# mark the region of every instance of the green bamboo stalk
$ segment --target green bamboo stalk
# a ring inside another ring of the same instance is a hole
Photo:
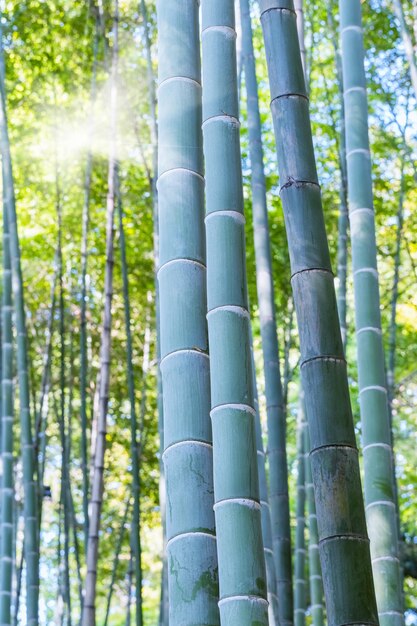
[[[399,293],[399,287],[401,260],[401,249],[404,221],[405,174],[405,155],[401,157],[400,178],[400,187],[397,217],[397,225],[396,240],[394,258],[394,274],[392,286],[391,297],[389,332],[388,343],[387,374],[387,384],[388,398],[391,415],[392,415],[393,403],[395,396],[395,377],[396,355],[397,312]]]
[[[402,242],[404,223],[405,177],[405,153],[401,156],[400,177],[400,182],[399,201],[397,215],[397,225],[396,242],[394,258],[394,274],[391,295],[391,308],[388,337],[387,380],[387,387],[390,430],[391,432],[391,443],[394,448],[394,440],[393,423],[395,392],[395,380],[397,337],[397,306],[398,308]],[[400,559],[400,580],[402,596],[402,606],[404,606],[404,565],[401,557],[403,548],[402,544],[403,540],[401,529],[400,510],[398,496],[398,485],[396,471],[395,455],[393,458],[393,471],[394,499],[396,511],[397,528],[398,536],[398,552]]]
[[[23,281],[20,257],[20,252],[11,157],[7,121],[4,71],[0,71],[0,80],[1,101],[0,112],[0,141],[3,166],[4,195],[9,227],[13,296],[17,341],[17,362],[19,386],[19,400],[21,445],[23,464],[25,539],[24,538],[26,570],[26,600],[27,626],[38,626],[39,566],[39,555],[37,503],[34,450],[34,445],[31,421],[27,347],[27,338],[24,301]]]
[[[339,190],[339,197],[340,201],[338,225],[337,268],[337,286],[336,290],[337,298],[337,304],[343,344],[346,353],[347,333],[347,274],[348,252],[348,228],[349,224],[348,209],[347,173],[346,150],[345,121],[345,113],[343,91],[343,75],[340,51],[338,44],[337,30],[333,15],[333,10],[334,0],[328,0],[327,5],[327,15],[330,34],[334,51],[336,67],[336,77],[340,103],[339,122],[340,129],[339,133],[338,152],[339,167],[341,180]]]
[[[87,572],[85,580],[85,590],[81,626],[95,626],[96,620],[96,613],[95,609],[99,532],[104,484],[104,462],[107,426],[107,415],[109,396],[111,341],[111,331],[113,288],[113,272],[114,260],[113,256],[115,193],[115,186],[117,129],[118,34],[119,10],[118,0],[115,0],[114,5],[112,62],[111,74],[110,115],[110,143],[109,152],[107,206],[106,241],[105,298],[100,353],[100,380],[98,417],[90,504],[89,529],[87,552]]]
[[[147,66],[147,72],[149,107],[151,116],[152,169],[149,175],[149,182],[152,193],[153,203],[153,246],[155,269],[155,290],[156,336],[157,376],[157,401],[159,445],[160,452],[159,461],[160,476],[159,485],[159,494],[163,539],[163,552],[162,557],[164,574],[161,578],[161,594],[159,626],[168,625],[168,581],[166,573],[166,535],[165,482],[164,468],[162,458],[162,453],[164,449],[164,425],[163,406],[162,377],[160,369],[161,352],[160,345],[160,303],[158,281],[156,276],[159,265],[159,227],[158,204],[157,176],[158,164],[158,136],[156,106],[156,82],[152,59],[152,49],[148,21],[148,13],[145,0],[140,0],[140,10],[143,21]]]
[[[267,581],[269,626],[278,626],[279,622],[279,603],[277,593],[277,586],[272,534],[271,513],[268,497],[268,492],[265,461],[265,454],[263,445],[262,428],[260,416],[255,364],[254,359],[253,338],[251,333],[250,347],[251,351],[251,362],[254,398],[254,406],[256,413],[256,421],[255,423],[256,431],[257,462],[259,482],[259,490],[261,509],[262,532]]]
[[[289,626],[293,620],[293,609],[290,518],[288,490],[288,475],[286,451],[286,421],[281,380],[275,309],[274,288],[272,270],[265,177],[263,163],[262,135],[258,96],[258,88],[255,65],[249,0],[240,0],[244,62],[249,138],[249,147],[252,175],[252,206],[253,214],[258,298],[265,378],[265,390],[268,425],[268,452],[270,472],[270,499],[273,543],[281,626]]]
[[[88,365],[87,342],[87,299],[88,236],[90,216],[91,183],[93,167],[93,152],[92,147],[94,131],[94,114],[97,88],[96,84],[97,78],[97,63],[99,39],[98,14],[95,23],[93,50],[93,62],[90,93],[90,106],[89,135],[84,184],[84,197],[82,213],[81,265],[81,300],[80,323],[80,407],[81,429],[81,453],[82,481],[83,489],[82,493],[84,534],[84,545],[85,553],[87,552],[89,519],[88,510],[89,491],[88,468],[88,451],[87,430],[88,426],[87,411],[87,385]]]
[[[305,556],[306,552],[305,545],[305,503],[306,499],[305,488],[305,451],[304,444],[305,418],[304,399],[302,391],[300,394],[298,419],[297,424],[297,476],[296,512],[295,564],[294,577],[294,626],[305,626],[306,620],[306,595]]]
[[[164,463],[168,506],[166,519],[170,626],[182,626],[186,624],[219,624],[216,544],[213,508],[213,467],[210,405],[209,366],[206,315],[206,279],[203,214],[204,210],[204,189],[201,126],[201,100],[198,3],[193,0],[161,0],[157,3],[159,66],[159,177],[158,182],[160,261],[158,276],[160,303],[160,329],[164,427]],[[190,388],[199,391],[190,395]]]
[[[130,407],[131,449],[132,475],[133,507],[133,522],[131,534],[131,544],[134,557],[136,601],[135,613],[136,619],[136,626],[142,626],[143,621],[142,606],[142,577],[141,554],[141,542],[140,531],[141,525],[140,502],[140,457],[138,439],[138,430],[136,410],[133,362],[133,353],[131,327],[130,298],[129,293],[128,268],[126,254],[126,246],[123,222],[123,210],[120,191],[120,179],[117,171],[116,180],[116,192],[119,223],[119,242],[121,259],[126,338],[126,360],[128,391]]]
[[[297,30],[299,39],[301,59],[304,75],[306,78],[306,85],[309,81],[309,78],[307,76],[307,58],[305,44],[305,22],[304,13],[303,0],[294,0],[294,9],[296,13],[297,26]],[[310,69],[311,72],[311,66]]]
[[[60,404],[58,417],[61,448],[61,497],[63,505],[64,547],[64,560],[63,564],[64,572],[63,597],[68,613],[68,626],[71,626],[71,596],[69,562],[69,542],[70,538],[69,511],[68,500],[69,478],[69,471],[67,449],[67,440],[65,422],[65,388],[66,384],[65,339],[65,311],[63,277],[62,225],[62,207],[58,168],[56,165],[56,198],[58,229],[57,263],[58,273],[59,295],[59,327],[60,349]]]
[[[2,388],[1,401],[1,449],[2,467],[1,486],[0,559],[0,622],[2,626],[11,626],[11,609],[13,558],[13,504],[14,500],[13,425],[14,412],[13,391],[13,341],[12,318],[12,285],[10,251],[10,241],[7,210],[5,200],[3,206],[3,282],[2,305],[2,331],[1,335],[2,353],[1,384]],[[3,191],[6,187],[5,182],[3,182]]]
[[[347,167],[349,192],[349,211],[351,234],[358,363],[359,393],[362,427],[365,477],[365,496],[368,530],[370,536],[372,561],[379,617],[381,626],[396,626],[404,623],[399,563],[398,540],[393,474],[393,460],[384,363],[384,353],[382,340],[372,184],[371,161],[368,134],[368,115],[360,0],[340,0],[340,17],[346,126]]]
[[[406,56],[409,66],[410,75],[411,81],[416,98],[417,96],[417,56],[413,44],[412,38],[405,19],[403,6],[402,4],[402,0],[392,0],[394,12],[400,24],[400,33],[402,38]]]
[[[133,568],[133,553],[131,549],[130,555],[128,573],[128,579],[127,600],[126,617],[125,626],[131,626],[131,607],[132,595],[133,573],[134,575]]]
[[[46,433],[51,371],[53,330],[56,304],[56,298],[55,294],[58,275],[57,250],[54,257],[54,272],[51,284],[50,299],[51,303],[49,313],[48,324],[46,332],[46,342],[42,361],[43,365],[41,382],[40,397],[35,419],[35,434],[34,438],[35,452],[35,458],[37,461],[37,478],[38,514],[39,532],[40,532],[42,521],[43,497],[43,483],[45,463]]]
[[[319,552],[317,518],[314,493],[314,489],[312,481],[311,466],[309,455],[310,453],[310,438],[308,425],[306,422],[304,432],[305,473],[305,485],[308,515],[308,521],[309,541],[308,548],[310,597],[311,601],[310,610],[312,617],[313,626],[324,626],[323,607],[323,586],[320,561]]]
[[[268,624],[268,610],[265,562],[263,550],[256,445],[255,416],[250,353],[250,320],[247,303],[243,201],[238,112],[234,4],[233,0],[204,0],[202,4],[203,38],[203,128],[206,169],[206,216],[208,323],[210,351],[211,394],[214,460],[214,488],[219,567],[221,622],[223,626],[256,623],[260,626]]]
[[[308,107],[308,101],[297,36],[296,17],[292,0],[261,0],[261,17],[265,41],[271,91],[271,107],[276,140],[282,199],[291,261],[292,285],[300,338],[302,383],[312,446],[310,455],[317,510],[321,559],[329,625],[356,624],[378,624],[360,478],[359,465],[350,402],[346,367],[338,317],[333,276],[331,268],[312,141]]]
[[[83,588],[82,583],[81,568],[80,549],[78,536],[77,531],[77,520],[75,512],[74,504],[71,487],[71,483],[68,487],[68,496],[69,508],[70,522],[73,535],[73,539],[74,553],[75,558],[77,575],[78,587],[78,593],[80,609],[82,614],[83,600]]]
[[[116,546],[111,577],[107,599],[106,609],[104,623],[103,621],[103,626],[107,626],[110,612],[111,602],[114,591],[114,587],[116,579],[117,570],[120,558],[121,551],[123,543],[124,536],[126,531],[126,524],[131,502],[129,497],[126,503],[125,509],[121,525],[119,531],[118,538]]]
[[[13,609],[14,618],[13,619],[14,626],[18,626],[19,622],[19,614],[20,602],[22,583],[23,574],[24,558],[24,546],[23,544],[19,562],[16,569],[16,588],[14,596]]]

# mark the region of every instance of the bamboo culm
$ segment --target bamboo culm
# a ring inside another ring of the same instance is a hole
[[[302,384],[312,445],[310,454],[318,520],[320,552],[329,624],[333,626],[354,623],[378,624],[358,459],[344,355],[337,309],[333,274],[331,268],[311,133],[307,94],[298,41],[295,10],[292,0],[261,0],[260,4],[271,92],[271,107],[276,141],[282,201],[290,255],[293,293],[300,339]],[[335,573],[343,566],[343,578]]]
[[[242,29],[243,59],[247,97],[247,110],[252,180],[252,202],[256,263],[258,299],[265,378],[265,391],[268,426],[268,453],[270,473],[270,501],[272,524],[272,534],[277,584],[277,589],[281,626],[291,626],[293,618],[293,605],[292,582],[290,518],[288,490],[288,475],[286,451],[286,419],[281,379],[275,309],[274,288],[272,270],[265,178],[263,160],[262,135],[258,96],[258,87],[256,74],[249,0],[240,0]]]
[[[305,460],[304,433],[306,426],[305,419],[304,396],[300,391],[299,410],[297,422],[297,472],[296,513],[295,563],[294,574],[294,626],[305,626],[306,620],[306,577],[305,572],[306,566],[305,551],[305,504],[306,500],[305,487]]]
[[[13,395],[13,340],[12,317],[12,284],[10,254],[10,242],[7,210],[3,210],[3,282],[2,305],[1,334],[2,347],[1,390],[1,447],[2,469],[1,483],[0,554],[0,623],[5,626],[11,626],[11,606],[13,563],[13,542],[14,538],[13,525],[13,510],[14,492],[13,435],[14,408]],[[3,190],[7,187],[3,181]]]
[[[206,171],[206,222],[208,321],[210,356],[212,422],[213,432],[215,509],[219,568],[220,598],[219,604],[222,626],[255,623],[264,626],[268,624],[267,586],[262,534],[257,461],[255,419],[250,348],[250,320],[247,304],[243,199],[238,111],[234,0],[202,0],[203,101],[203,128]]]
[[[159,0],[157,4],[159,67],[159,143],[158,188],[160,263],[158,271],[162,389],[163,393],[163,460],[165,473],[167,505],[166,510],[167,564],[170,626],[199,623],[216,625],[220,623],[218,605],[218,578],[215,527],[213,508],[213,459],[210,417],[210,376],[206,314],[206,278],[204,232],[204,190],[201,121],[201,90],[199,40],[199,8],[197,2],[188,0]],[[189,389],[198,389],[198,393],[190,394]]]
[[[266,457],[263,446],[262,427],[260,416],[255,364],[254,359],[253,338],[251,333],[251,360],[254,400],[254,405],[256,413],[256,439],[259,483],[259,490],[261,509],[262,531],[264,552],[267,580],[268,599],[269,605],[268,609],[269,615],[269,626],[279,626],[279,605],[277,593],[277,588],[275,562],[273,548],[271,514],[268,493],[266,470]]]
[[[38,626],[39,578],[39,550],[37,496],[37,485],[35,473],[34,443],[31,419],[26,326],[22,271],[20,257],[20,249],[10,148],[7,123],[5,82],[3,69],[0,73],[1,104],[0,109],[0,142],[3,165],[4,205],[8,220],[10,240],[10,253],[12,273],[12,284],[17,342],[17,362],[19,390],[20,435],[22,456],[24,498],[23,496],[24,518],[24,541],[26,572],[26,604],[27,626]]]
[[[109,152],[107,206],[106,241],[106,256],[103,321],[101,338],[100,355],[99,397],[97,432],[95,447],[89,517],[89,530],[87,550],[87,572],[85,580],[85,590],[81,626],[95,626],[96,620],[96,613],[95,609],[99,532],[104,484],[104,462],[107,426],[107,415],[109,396],[111,337],[113,286],[114,245],[115,173],[116,172],[117,100],[118,54],[118,0],[115,0],[114,9],[112,62],[111,75],[110,114],[110,147]]]
[[[343,90],[343,74],[340,50],[338,44],[338,36],[337,29],[334,22],[333,11],[334,0],[328,0],[327,5],[327,9],[328,23],[331,35],[335,58],[336,66],[336,75],[340,104],[339,122],[340,128],[339,132],[338,153],[340,176],[340,180],[339,197],[340,201],[338,225],[337,270],[337,304],[341,330],[342,339],[345,352],[346,352],[347,334],[347,274],[348,252],[348,228],[349,224],[348,209],[347,173],[346,150],[345,123],[345,116]]]
[[[99,38],[98,16],[95,22],[95,28],[93,48],[93,63],[90,94],[89,147],[86,159],[84,187],[84,197],[82,213],[81,265],[81,286],[80,341],[80,406],[81,428],[81,454],[83,481],[83,488],[82,492],[83,506],[84,542],[85,554],[87,551],[89,518],[88,509],[89,489],[87,429],[88,425],[87,412],[87,383],[88,367],[87,344],[87,278],[88,256],[88,237],[90,214],[91,183],[93,167],[93,151],[92,146],[94,131],[94,114],[97,88],[96,84],[97,62]]]
[[[115,551],[112,570],[111,577],[107,599],[105,617],[103,624],[103,626],[107,626],[109,618],[112,598],[114,591],[115,582],[116,580],[117,570],[120,558],[124,537],[126,530],[126,524],[131,503],[129,497],[126,503],[125,509],[121,524],[119,531],[118,538]]]
[[[67,449],[66,419],[65,402],[66,374],[65,349],[65,310],[63,276],[62,228],[62,206],[58,167],[56,163],[56,197],[58,232],[57,261],[59,290],[59,327],[60,349],[60,402],[58,414],[58,418],[61,448],[61,499],[63,506],[64,544],[64,555],[63,570],[64,568],[63,598],[66,605],[68,618],[68,626],[71,626],[72,621],[71,614],[71,596],[69,562],[69,550],[70,532],[68,495],[69,491],[69,471]]]
[[[353,273],[357,346],[359,394],[363,444],[366,511],[379,618],[381,626],[401,626],[404,622],[398,548],[398,538],[393,471],[393,459],[385,373],[380,311],[380,304],[371,165],[368,132],[368,116],[361,8],[360,0],[339,0],[340,12],[346,133],[346,147]]]
[[[160,368],[161,353],[160,348],[160,322],[159,289],[157,277],[155,283],[155,306],[157,335],[156,339],[157,371],[157,396],[158,426],[160,453],[160,461],[159,465],[160,471],[159,494],[163,539],[163,552],[162,556],[163,566],[161,578],[161,594],[159,626],[167,625],[169,620],[166,554],[166,534],[165,483],[164,468],[162,460],[162,453],[164,449],[164,419],[163,414],[162,379]],[[159,266],[159,227],[158,204],[157,176],[158,164],[158,132],[157,125],[155,77],[152,60],[151,40],[148,23],[148,13],[145,0],[140,0],[140,10],[143,20],[144,36],[146,53],[149,106],[151,117],[152,169],[149,179],[153,200],[153,241],[155,268],[155,277]]]
[[[136,410],[133,359],[129,287],[125,237],[123,221],[123,210],[120,191],[120,179],[117,175],[116,193],[119,224],[119,240],[122,271],[123,293],[126,336],[126,362],[130,411],[131,445],[132,479],[133,503],[133,522],[131,532],[131,544],[134,561],[136,600],[135,614],[136,618],[136,626],[142,626],[143,621],[142,610],[142,577],[141,554],[141,536],[140,531],[141,527],[140,504],[140,454],[138,440],[138,428]]]
[[[403,6],[402,4],[402,0],[392,0],[393,2],[394,12],[400,24],[400,32],[403,42],[405,53],[409,66],[410,75],[411,81],[416,98],[417,98],[417,63],[416,52],[414,48],[412,38],[405,19]]]
[[[314,493],[314,489],[312,481],[311,467],[309,455],[310,451],[310,437],[308,424],[306,423],[304,431],[305,484],[305,488],[308,514],[308,551],[309,573],[310,599],[311,599],[310,610],[312,617],[313,626],[324,626],[323,605],[323,586],[319,553],[317,518]]]

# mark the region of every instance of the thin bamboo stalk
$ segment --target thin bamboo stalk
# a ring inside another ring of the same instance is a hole
[[[81,266],[81,295],[80,328],[80,406],[81,428],[81,456],[83,493],[82,491],[83,507],[84,539],[85,554],[87,552],[89,519],[88,510],[89,491],[88,466],[88,445],[87,430],[88,426],[87,411],[87,384],[88,364],[87,341],[87,300],[88,237],[90,214],[91,183],[93,167],[93,151],[92,146],[94,134],[95,107],[97,87],[97,71],[99,36],[98,15],[95,22],[93,50],[93,62],[90,93],[90,111],[88,149],[87,153],[84,186],[84,197],[82,213]]]
[[[310,610],[312,617],[313,626],[324,626],[323,605],[323,588],[318,541],[319,543],[316,508],[309,453],[310,455],[310,438],[308,425],[306,422],[304,432],[305,473],[305,485],[308,515],[308,520],[309,542],[308,546],[309,564],[309,575],[310,597],[311,601]]]
[[[402,0],[392,0],[393,2],[394,12],[400,24],[400,33],[402,38],[406,56],[409,66],[411,81],[416,98],[417,96],[417,61],[416,52],[414,48],[412,38],[405,19],[403,6],[402,4]]]
[[[300,395],[297,425],[297,482],[296,505],[296,528],[295,551],[294,592],[294,622],[295,626],[305,626],[306,620],[306,592],[305,557],[306,553],[305,544],[305,503],[306,499],[305,486],[305,462],[304,433],[306,425],[305,420],[304,398],[302,391]]]
[[[115,184],[117,128],[117,88],[118,66],[118,35],[119,7],[118,0],[115,0],[114,7],[110,105],[110,140],[108,174],[106,241],[105,298],[100,354],[100,380],[99,403],[97,433],[90,505],[89,530],[87,552],[87,569],[81,626],[95,626],[96,620],[96,613],[95,608],[98,554],[99,533],[104,484],[104,462],[107,426],[107,415],[109,396],[111,341],[112,304],[113,292],[113,272],[114,260],[113,255],[115,192]]]
[[[126,360],[128,391],[130,407],[131,451],[132,473],[133,508],[133,523],[131,531],[131,543],[134,560],[136,603],[135,611],[136,621],[136,626],[142,626],[143,621],[142,606],[142,576],[141,553],[141,537],[140,533],[141,525],[140,500],[141,491],[140,484],[140,464],[141,456],[138,441],[138,428],[136,410],[133,362],[133,355],[129,288],[127,259],[126,254],[126,245],[123,221],[123,210],[120,189],[120,180],[117,172],[116,187],[117,208],[119,221],[119,241],[121,258],[126,339]],[[141,394],[144,401],[145,394]]]
[[[343,91],[343,74],[340,50],[338,44],[337,29],[334,22],[333,11],[334,0],[327,1],[327,11],[328,23],[335,56],[337,85],[339,94],[340,107],[339,120],[340,131],[339,132],[338,153],[339,167],[341,180],[340,181],[339,195],[340,201],[338,225],[337,270],[337,304],[343,344],[346,353],[347,335],[347,275],[348,253],[348,228],[349,224],[348,209],[347,171],[346,150],[345,121],[345,113]]]
[[[8,215],[12,276],[13,297],[17,340],[17,364],[18,370],[21,447],[23,463],[24,501],[25,537],[24,543],[25,549],[26,575],[26,604],[27,626],[38,626],[39,566],[39,544],[38,539],[37,486],[35,475],[34,445],[31,420],[27,341],[22,271],[20,257],[20,250],[16,210],[11,156],[7,122],[5,81],[3,69],[0,74],[1,105],[0,110],[0,139],[3,169],[5,209]]]
[[[268,492],[266,470],[266,456],[264,450],[261,419],[259,409],[259,402],[256,375],[252,329],[251,328],[250,335],[251,363],[254,399],[254,406],[256,413],[256,421],[255,423],[256,433],[257,460],[259,483],[259,489],[261,509],[262,532],[267,581],[269,626],[278,626],[279,622],[279,603],[277,593],[277,588],[275,562],[273,548],[272,530],[270,504],[268,498]],[[250,310],[249,303],[248,310]]]
[[[119,561],[125,533],[126,531],[126,524],[128,515],[130,508],[130,496],[126,503],[125,510],[122,521],[119,531],[118,538],[116,546],[111,577],[107,599],[106,609],[104,623],[103,621],[103,626],[107,626],[109,618],[112,598],[114,591],[114,589]]]
[[[13,449],[14,435],[13,430],[14,413],[13,390],[13,341],[12,318],[12,285],[10,251],[10,241],[8,221],[8,214],[4,201],[3,220],[3,282],[2,305],[2,331],[1,335],[2,351],[1,385],[2,389],[1,400],[1,454],[2,464],[1,487],[0,560],[0,624],[10,626],[11,620],[12,577],[13,569],[13,544],[14,536],[13,528],[14,476]],[[3,182],[3,191],[6,187],[5,182]]]

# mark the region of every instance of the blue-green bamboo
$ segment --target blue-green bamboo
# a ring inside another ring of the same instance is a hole
[[[106,443],[107,419],[109,396],[111,356],[111,339],[113,284],[114,250],[114,223],[117,145],[118,92],[119,26],[119,1],[114,0],[113,32],[113,40],[110,89],[110,138],[108,168],[108,183],[106,209],[106,229],[104,299],[102,326],[100,344],[100,366],[97,423],[97,437],[95,443],[92,474],[88,540],[86,561],[87,569],[84,587],[84,601],[82,612],[81,626],[96,626],[96,597],[97,569],[100,525],[104,486],[104,462]]]
[[[345,116],[343,90],[343,77],[340,50],[338,44],[337,30],[335,26],[335,21],[333,16],[334,0],[327,0],[327,9],[328,23],[334,51],[335,59],[337,84],[340,102],[339,123],[340,125],[338,147],[338,155],[340,175],[340,179],[339,196],[340,200],[338,226],[337,269],[337,304],[343,344],[346,353],[347,333],[347,273],[348,251],[348,229],[349,221],[348,214],[347,181],[346,146],[345,127]]]
[[[312,481],[311,466],[309,455],[310,453],[310,437],[308,423],[304,430],[305,485],[308,517],[308,550],[310,599],[311,603],[309,608],[311,613],[313,626],[323,626],[324,622],[323,609],[323,586],[319,553],[317,518],[314,493],[314,489]]]
[[[297,450],[296,515],[295,559],[294,578],[294,622],[295,626],[305,626],[306,620],[306,575],[305,571],[306,567],[305,558],[306,553],[305,544],[305,504],[306,500],[305,485],[305,460],[304,433],[306,426],[305,418],[304,399],[302,391],[300,394],[298,418],[297,421]]]
[[[12,319],[12,284],[10,254],[10,242],[8,222],[8,215],[4,202],[3,207],[3,279],[1,340],[2,344],[1,413],[1,448],[2,468],[1,485],[0,562],[0,625],[5,626],[11,625],[11,604],[13,561],[13,543],[14,539],[13,524],[14,483],[13,474],[13,418],[14,414],[13,391],[13,342]],[[7,187],[3,181],[3,190]]]
[[[87,299],[88,236],[90,217],[91,184],[93,167],[93,155],[94,115],[97,87],[97,63],[99,40],[99,26],[97,15],[94,27],[93,60],[90,95],[89,145],[86,160],[84,187],[84,197],[82,213],[81,267],[81,296],[80,319],[80,408],[82,483],[83,518],[84,536],[84,551],[87,552],[89,519],[88,512],[89,488],[88,472],[87,407],[87,386],[88,366],[87,343]]]
[[[261,507],[262,532],[265,562],[267,579],[269,626],[277,626],[280,624],[279,619],[279,605],[278,601],[275,562],[273,548],[271,516],[270,506],[268,496],[268,492],[266,470],[266,461],[263,443],[261,419],[260,417],[255,363],[254,360],[253,337],[251,331],[251,360],[254,400],[254,405],[256,413],[256,438],[260,501]]]
[[[134,558],[135,584],[135,622],[136,626],[142,626],[143,622],[142,595],[142,566],[141,543],[141,504],[140,499],[141,493],[140,476],[141,454],[138,441],[138,429],[135,396],[135,388],[133,364],[133,348],[132,341],[129,284],[125,236],[123,220],[123,210],[120,191],[120,179],[117,171],[116,191],[117,199],[117,207],[119,222],[119,238],[122,272],[123,292],[126,338],[126,364],[130,413],[131,445],[132,478],[133,508],[131,538],[131,547]],[[146,384],[145,371],[142,372]],[[143,390],[143,398],[145,394]]]
[[[408,62],[411,81],[416,99],[417,97],[417,56],[415,47],[413,44],[413,40],[408,28],[405,17],[402,0],[393,0],[393,4],[394,12],[400,24],[400,31],[403,42],[406,57]]]
[[[261,18],[265,42],[271,92],[271,107],[276,140],[282,200],[291,262],[292,285],[300,338],[302,383],[312,444],[310,456],[317,509],[321,559],[329,625],[336,626],[356,623],[369,625],[378,623],[358,459],[349,394],[346,365],[338,318],[333,274],[331,268],[312,140],[306,86],[301,60],[293,0],[261,0]]]
[[[258,87],[256,74],[249,0],[240,0],[245,79],[247,98],[247,111],[249,138],[249,147],[252,175],[252,203],[256,262],[258,302],[260,319],[265,379],[265,391],[268,426],[268,453],[270,473],[270,495],[269,500],[271,509],[272,533],[281,626],[292,625],[293,611],[290,517],[288,491],[288,475],[286,451],[286,421],[281,380],[275,309],[274,288],[272,270],[265,177],[263,161],[262,135],[258,96]]]
[[[201,88],[199,42],[199,8],[196,0],[159,0],[157,4],[159,69],[159,141],[158,186],[160,265],[158,272],[160,307],[161,374],[162,378],[164,426],[164,461],[167,500],[166,515],[168,587],[169,591],[169,626],[182,626],[189,624],[216,625],[220,623],[218,605],[218,578],[215,527],[213,508],[213,459],[210,417],[210,376],[206,314],[206,276],[204,234],[204,189],[201,123]]]
[[[23,471],[23,482],[24,494],[23,498],[24,516],[24,544],[26,568],[26,626],[38,626],[39,574],[39,551],[37,501],[37,486],[35,475],[34,443],[31,420],[26,326],[23,285],[23,280],[20,257],[20,249],[16,210],[12,167],[7,120],[5,82],[3,67],[0,73],[0,89],[1,93],[0,114],[0,141],[3,166],[3,174],[4,188],[3,194],[5,211],[7,211],[10,239],[10,250],[12,274],[12,284],[17,342],[17,362],[19,389],[20,434]]]
[[[351,236],[358,366],[359,393],[363,442],[366,511],[379,618],[381,626],[400,626],[404,623],[398,545],[398,538],[393,471],[393,459],[384,362],[384,353],[381,328],[379,286],[377,264],[370,147],[368,133],[368,116],[361,7],[361,0],[339,0],[340,16],[346,132],[346,145],[349,209]]]
[[[220,598],[219,602],[222,626],[258,624],[262,626],[268,624],[267,584],[263,549],[256,448],[255,416],[250,353],[250,320],[247,305],[243,200],[237,88],[235,18],[233,0],[202,0],[203,98],[203,128],[206,169],[206,222],[208,321],[210,353],[212,423],[213,431],[215,509],[219,567]]]

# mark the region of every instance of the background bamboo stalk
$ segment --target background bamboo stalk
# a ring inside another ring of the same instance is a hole
[[[400,575],[391,434],[388,407],[380,313],[380,303],[374,216],[371,162],[368,134],[368,115],[360,0],[340,0],[340,23],[341,31],[346,133],[346,147],[353,272],[358,363],[359,394],[362,425],[365,480],[365,497],[368,531],[370,536],[372,561],[380,626],[402,625],[403,621],[401,582]]]
[[[323,626],[324,622],[323,609],[323,586],[319,553],[317,518],[314,493],[314,487],[312,481],[311,467],[309,455],[310,453],[310,440],[308,423],[304,430],[305,471],[305,483],[308,517],[309,543],[308,542],[310,601],[311,599],[310,610],[312,616],[313,626]]]
[[[305,461],[304,434],[306,426],[305,420],[304,397],[301,391],[299,403],[299,411],[297,421],[297,472],[296,513],[295,565],[294,572],[294,622],[295,626],[305,626],[306,620],[306,564],[305,531],[305,504],[306,500],[305,485]]]
[[[120,179],[117,172],[116,189],[117,207],[119,222],[119,240],[122,270],[123,291],[126,337],[126,363],[130,412],[132,477],[133,507],[131,538],[131,544],[134,561],[136,607],[135,605],[136,626],[142,626],[143,621],[142,608],[142,598],[141,529],[140,500],[141,491],[140,486],[140,460],[142,451],[139,447],[138,436],[133,363],[133,352],[131,326],[131,316],[127,260],[126,255],[126,245],[123,221],[123,210],[120,191]],[[146,371],[142,371],[145,382],[142,392],[142,399],[145,403],[146,381]],[[143,434],[143,424],[140,433]]]
[[[2,388],[1,401],[1,452],[2,466],[1,489],[0,524],[0,623],[5,626],[10,626],[11,622],[12,579],[13,567],[13,522],[14,478],[13,445],[14,438],[13,367],[12,292],[11,275],[10,250],[10,241],[7,210],[3,210],[3,260],[2,329],[1,337],[2,347],[2,353],[1,384]],[[3,184],[3,190],[7,187]]]
[[[27,626],[38,626],[39,576],[39,554],[38,521],[34,450],[34,443],[31,420],[27,341],[23,283],[20,255],[20,251],[11,156],[7,122],[4,67],[0,74],[1,105],[0,110],[0,139],[2,159],[4,189],[3,194],[9,229],[13,296],[17,342],[17,363],[19,386],[19,401],[21,452],[23,463],[25,538],[24,546],[25,550],[26,576],[26,602]],[[3,34],[0,30],[0,39]]]
[[[107,417],[109,397],[111,333],[112,311],[114,251],[113,247],[114,233],[115,184],[117,150],[117,104],[118,52],[118,32],[119,10],[118,0],[115,0],[114,7],[110,105],[110,141],[108,171],[108,183],[106,221],[106,256],[104,306],[100,353],[99,405],[98,409],[97,434],[95,449],[89,517],[89,530],[87,550],[87,572],[85,580],[85,590],[81,624],[85,626],[95,626],[96,620],[96,611],[95,607],[96,591],[99,535],[100,522],[104,484],[104,460],[106,443]]]

